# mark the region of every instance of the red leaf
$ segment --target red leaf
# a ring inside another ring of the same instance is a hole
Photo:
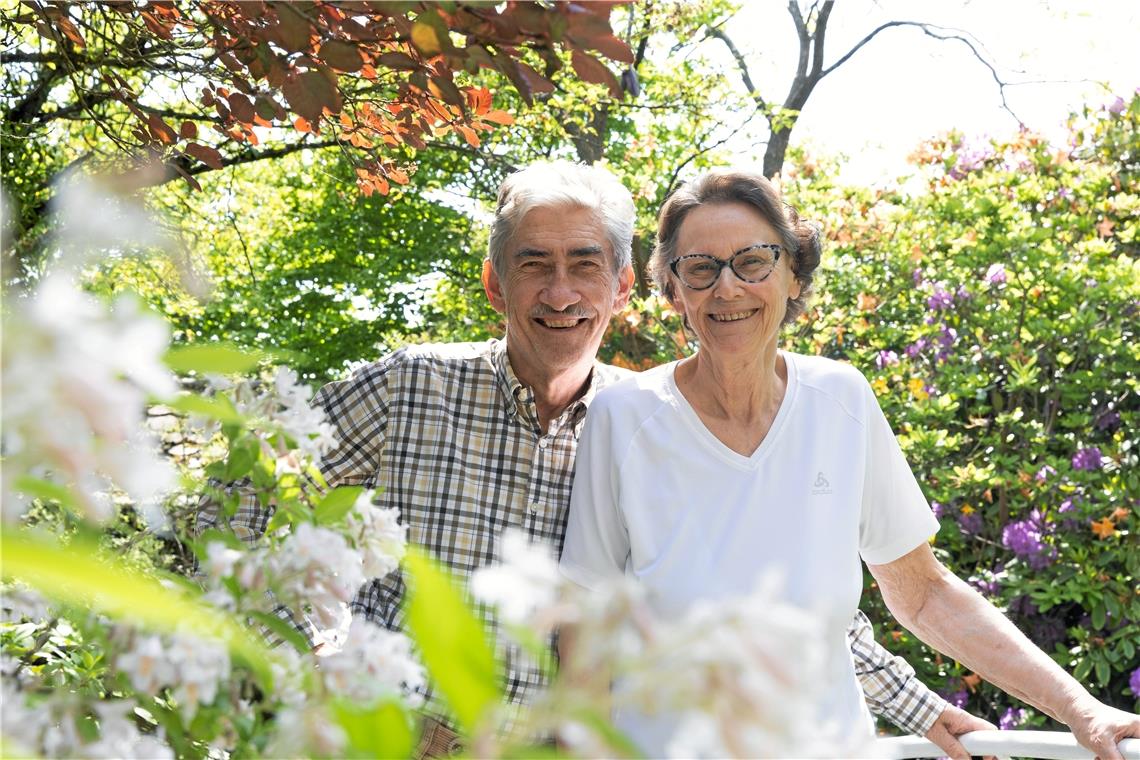
[[[490,91],[484,87],[466,87],[465,92],[467,105],[476,115],[481,115],[490,110],[492,103],[492,97]]]
[[[629,64],[633,64],[635,60],[633,53],[627,45],[611,33],[606,33],[579,37],[575,34],[574,41],[580,43],[583,48],[596,50],[604,55],[609,59]]]
[[[156,114],[151,114],[147,120],[148,125],[155,138],[166,144],[173,144],[177,139],[177,135],[170,126],[166,124],[162,118]]]
[[[190,121],[185,121],[181,124],[179,133],[182,138],[188,140],[196,139],[198,130],[196,124]]]
[[[575,71],[584,81],[607,85],[612,95],[616,98],[621,96],[620,84],[615,76],[607,67],[595,58],[578,50],[572,50],[572,64]]]
[[[480,139],[474,130],[462,124],[455,124],[453,129],[459,131],[469,145],[476,148],[480,146]]]
[[[275,3],[274,7],[277,13],[278,23],[276,30],[278,35],[278,40],[287,51],[294,52],[304,52],[309,49],[312,30],[309,20],[302,15],[302,11],[295,5],[291,3]]]
[[[322,116],[325,109],[332,113],[338,113],[341,109],[341,97],[335,85],[335,78],[330,81],[332,74],[316,70],[311,70],[298,74],[282,87],[282,92],[292,110],[312,124],[316,124]]]
[[[193,157],[213,169],[222,169],[222,160],[221,155],[216,149],[193,142],[186,144],[183,150],[187,154]]]
[[[440,98],[449,104],[462,108],[464,104],[464,98],[456,86],[450,79],[440,76],[431,76],[429,83],[429,88],[434,95]]]
[[[377,59],[379,63],[389,68],[412,70],[420,68],[420,64],[408,55],[397,51],[393,51],[382,54]]]
[[[511,114],[501,110],[493,110],[481,115],[482,120],[493,122],[501,125],[508,126],[513,124],[515,120]]]
[[[238,120],[244,123],[251,123],[255,115],[255,110],[253,105],[245,95],[238,93],[232,93],[226,98],[234,117]]]
[[[350,72],[355,72],[360,70],[364,62],[359,50],[356,45],[338,40],[332,40],[322,44],[319,51],[321,58],[330,66],[341,71]]]

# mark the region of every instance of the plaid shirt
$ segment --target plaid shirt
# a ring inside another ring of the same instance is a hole
[[[588,405],[598,390],[629,374],[626,370],[596,363],[586,392],[542,432],[532,389],[522,386],[509,365],[504,342],[434,344],[404,348],[357,371],[350,379],[325,385],[314,399],[336,427],[339,444],[320,464],[329,486],[356,485],[379,489],[377,504],[398,509],[411,542],[427,550],[464,580],[477,569],[498,561],[498,538],[507,526],[524,530],[532,542],[549,545],[556,559],[562,549],[578,439]],[[906,662],[893,657],[874,641],[869,622],[860,612],[849,631],[855,665],[871,708],[907,730],[923,735],[946,704],[917,680]],[[405,585],[400,571],[367,583],[352,602],[353,611],[389,629],[403,631]],[[547,684],[541,666],[516,646],[496,636],[506,671],[505,695],[512,705],[526,705]],[[269,515],[253,498],[242,498],[231,525],[246,541],[262,534]],[[429,687],[425,691],[425,709],[451,725],[444,707]],[[488,608],[477,607],[490,631],[497,631],[497,622]]]

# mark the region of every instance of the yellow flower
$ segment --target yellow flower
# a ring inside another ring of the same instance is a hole
[[[930,395],[925,391],[925,383],[921,378],[913,377],[908,381],[908,387],[912,395],[919,400],[926,400]]]
[[[883,377],[878,377],[871,382],[872,388],[877,396],[883,396],[887,393],[888,387],[887,382]]]
[[[967,503],[968,504],[964,504],[960,507],[960,511],[964,514],[968,515],[973,513],[976,511],[971,505]]]

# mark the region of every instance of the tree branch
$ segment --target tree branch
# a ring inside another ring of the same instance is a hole
[[[708,26],[708,35],[720,40],[726,45],[735,60],[745,86],[749,95],[756,104],[757,108],[766,114],[768,109],[767,105],[752,81],[747,63],[744,58],[731,39],[724,31],[717,27]]]
[[[897,27],[909,27],[918,29],[928,36],[941,41],[957,40],[967,46],[975,58],[987,68],[998,87],[1003,108],[1020,124],[1025,124],[1012,110],[1005,97],[1005,90],[1010,84],[1001,79],[995,67],[979,49],[980,43],[976,43],[976,39],[971,39],[972,35],[962,30],[943,27],[922,22],[910,21],[891,21],[882,24],[868,34],[834,63],[822,71],[821,78],[830,73],[847,61],[857,52],[879,34],[887,29]]]

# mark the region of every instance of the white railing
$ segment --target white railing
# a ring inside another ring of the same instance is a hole
[[[1000,731],[988,730],[965,734],[958,738],[972,756],[992,756],[1000,758],[1038,758],[1042,760],[1090,760],[1095,756],[1079,744],[1071,733],[1054,731],[1030,731],[1026,730]],[[914,736],[875,739],[874,757],[886,760],[900,760],[912,758],[936,758],[945,756],[945,752],[928,740]],[[1124,739],[1117,746],[1125,760],[1140,760],[1140,739]]]

